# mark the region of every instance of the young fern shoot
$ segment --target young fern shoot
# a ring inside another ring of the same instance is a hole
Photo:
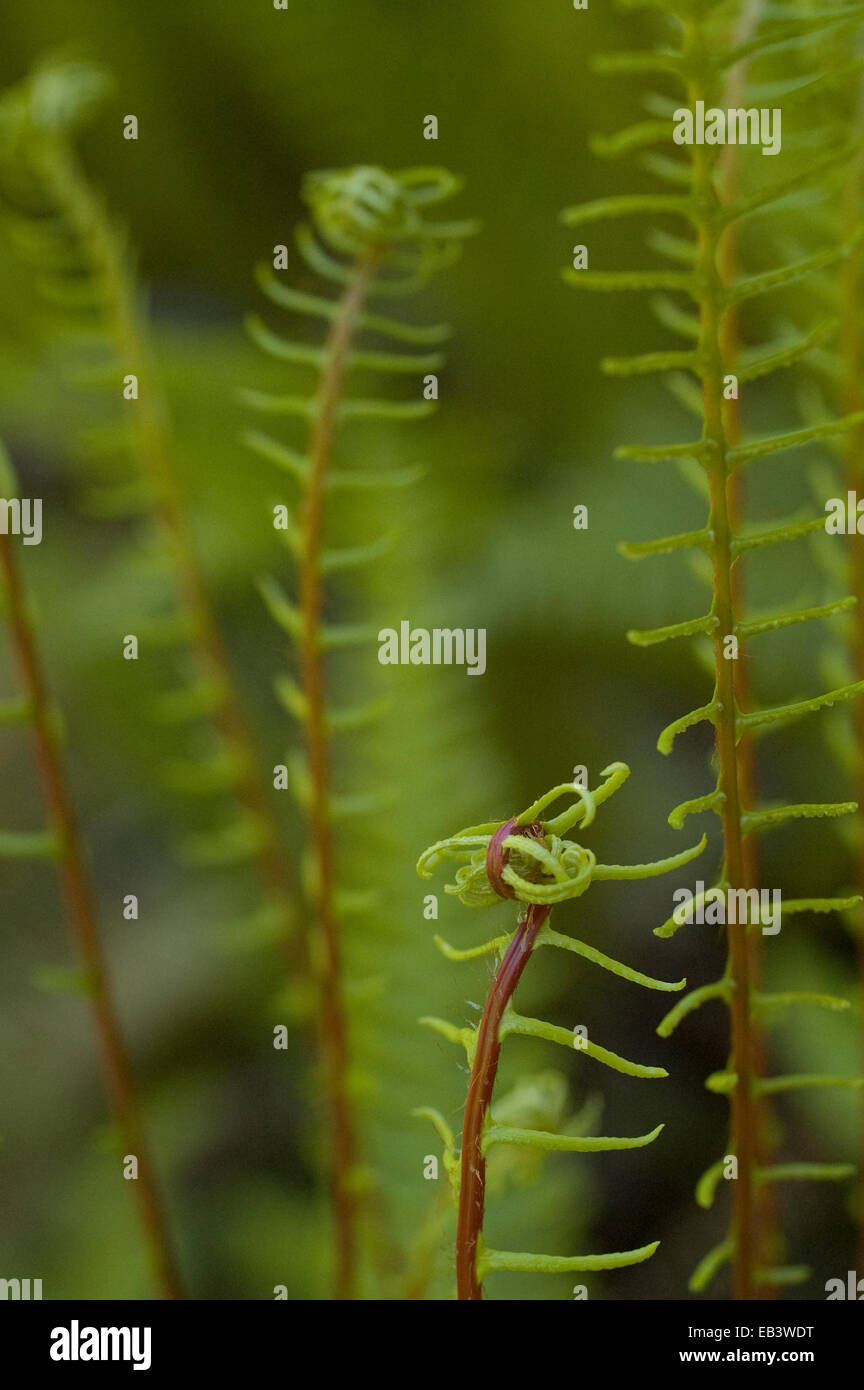
[[[553,788],[520,815],[505,822],[471,826],[425,850],[418,863],[418,872],[427,879],[445,860],[459,863],[454,882],[445,888],[468,906],[485,907],[510,898],[524,905],[515,932],[459,952],[437,937],[435,942],[449,959],[470,959],[491,952],[500,958],[478,1028],[460,1027],[432,1017],[421,1021],[465,1048],[471,1070],[459,1158],[447,1122],[434,1110],[417,1111],[431,1119],[446,1145],[445,1162],[458,1193],[456,1264],[458,1298],[467,1301],[482,1300],[484,1276],[494,1270],[549,1272],[609,1270],[639,1263],[652,1256],[659,1242],[615,1253],[570,1257],[488,1249],[483,1239],[486,1192],[486,1156],[491,1145],[508,1144],[548,1151],[599,1152],[639,1148],[656,1140],[663,1126],[636,1137],[578,1137],[494,1124],[490,1110],[503,1040],[511,1035],[533,1036],[574,1048],[574,1034],[567,1029],[517,1014],[512,1000],[531,953],[544,944],[569,951],[631,982],[660,991],[682,990],[687,981],[669,983],[653,979],[548,926],[549,915],[556,904],[582,896],[595,881],[640,880],[669,872],[690,862],[704,848],[705,840],[681,854],[645,865],[599,865],[592,851],[565,836],[576,827],[584,831],[594,819],[597,807],[610,798],[630,775],[627,765],[615,762],[600,773],[604,780],[592,792],[570,782]],[[665,1069],[632,1062],[585,1038],[579,1044],[586,1055],[619,1072],[643,1078],[666,1077]],[[553,802],[567,796],[572,803],[555,817],[544,815]]]
[[[14,542],[4,529],[0,534],[0,599],[20,677],[23,698],[0,705],[0,727],[28,726],[34,742],[49,823],[47,832],[0,832],[0,860],[48,859],[56,864],[67,915],[82,968],[81,992],[89,997],[107,1093],[125,1151],[138,1159],[137,1180],[132,1184],[144,1241],[156,1285],[164,1299],[179,1299],[182,1295],[159,1189],[147,1149],[133,1073],[114,1004],[102,946],[95,896],[78,825],[59,737],[57,711],[48,690],[32,616],[30,600],[21,575]],[[18,496],[17,482],[5,452],[0,445],[0,491],[7,500]]]
[[[419,327],[368,311],[371,296],[403,296],[423,287],[435,271],[454,260],[474,224],[426,220],[425,209],[456,193],[460,182],[445,170],[416,168],[394,173],[366,166],[308,175],[302,192],[311,212],[311,225],[299,228],[296,245],[310,269],[338,286],[337,299],[298,292],[280,281],[269,266],[259,267],[258,282],[271,303],[305,319],[322,320],[330,327],[323,347],[282,338],[254,314],[246,322],[252,338],[265,352],[283,362],[313,368],[318,384],[306,395],[275,395],[247,389],[244,403],[263,415],[297,418],[306,423],[306,443],[298,449],[258,429],[245,433],[246,445],[293,480],[299,498],[281,532],[298,570],[296,602],[270,579],[261,588],[273,618],[292,639],[297,675],[285,675],[276,686],[282,704],[303,728],[306,756],[293,756],[288,765],[291,787],[307,819],[309,848],[305,885],[310,913],[309,950],[319,995],[317,1012],[330,1133],[330,1193],[335,1239],[334,1293],[339,1300],[353,1297],[357,1288],[358,1140],[349,1092],[350,1045],[340,924],[358,896],[340,885],[334,823],[375,810],[372,798],[334,792],[331,771],[331,736],[356,729],[381,713],[380,703],[336,711],[328,701],[327,664],[329,653],[374,641],[374,632],[361,625],[338,625],[328,621],[325,579],[374,561],[383,543],[339,549],[327,543],[333,494],[404,485],[418,476],[412,468],[377,471],[361,467],[338,468],[334,456],[342,425],[355,421],[411,421],[432,413],[435,399],[367,399],[347,391],[352,373],[432,375],[443,362],[437,348],[449,334],[445,327]],[[361,334],[419,350],[402,351],[357,345]]]
[[[864,692],[864,681],[853,681],[822,695],[775,708],[742,708],[735,671],[745,643],[761,634],[846,611],[853,599],[753,618],[743,616],[736,570],[745,554],[795,540],[822,527],[823,521],[792,519],[757,531],[745,529],[738,516],[741,470],[758,460],[855,429],[864,419],[859,410],[803,429],[743,443],[730,436],[730,417],[723,404],[730,371],[742,385],[801,361],[826,334],[823,324],[791,343],[786,336],[730,363],[729,317],[748,304],[844,260],[850,247],[838,244],[785,266],[748,277],[723,260],[724,239],[746,217],[772,209],[791,194],[817,189],[847,153],[836,150],[721,201],[720,144],[687,142],[686,158],[673,159],[650,148],[672,142],[674,98],[651,96],[650,106],[660,117],[608,141],[620,150],[645,149],[644,165],[676,191],[616,197],[572,209],[563,215],[569,226],[587,226],[608,217],[666,215],[683,220],[689,239],[657,233],[653,244],[677,266],[629,272],[575,269],[566,276],[576,289],[656,291],[655,311],[666,328],[688,341],[688,347],[603,363],[610,374],[673,373],[672,388],[702,423],[701,437],[685,443],[622,447],[618,457],[648,462],[675,460],[708,499],[709,516],[699,529],[621,548],[633,560],[687,550],[708,557],[712,603],[707,614],[653,630],[627,634],[637,646],[704,636],[711,642],[714,688],[709,702],[674,721],[659,737],[659,751],[669,753],[678,735],[701,722],[714,726],[717,779],[714,788],[676,808],[669,821],[679,828],[689,815],[713,811],[722,826],[722,863],[717,882],[705,894],[705,902],[744,900],[745,911],[727,917],[728,965],[721,979],[686,996],[659,1027],[667,1036],[689,1012],[712,998],[727,1002],[731,1015],[731,1054],[727,1069],[707,1079],[708,1088],[731,1097],[731,1149],[737,1165],[730,1233],[699,1265],[690,1286],[701,1291],[725,1262],[733,1262],[735,1298],[750,1299],[762,1289],[807,1278],[806,1269],[776,1267],[766,1240],[763,1194],[767,1186],[789,1179],[841,1179],[849,1176],[848,1164],[765,1164],[760,1151],[760,1105],[764,1097],[806,1085],[857,1084],[857,1077],[762,1076],[758,1027],[779,1006],[815,1003],[842,1008],[843,1002],[824,996],[763,994],[753,978],[750,934],[763,924],[749,896],[747,839],[797,819],[842,816],[857,809],[852,802],[761,806],[745,801],[749,777],[741,745],[802,716]],[[743,7],[693,0],[650,0],[662,14],[671,42],[650,54],[613,54],[600,61],[605,71],[655,71],[684,93],[689,109],[715,109],[734,65],[795,49],[802,39],[838,22],[835,14],[797,18],[766,11],[765,20],[744,43],[734,41]],[[796,912],[839,911],[850,905],[847,898],[813,898],[782,903],[784,920]],[[701,1205],[710,1206],[725,1166],[722,1159],[707,1171],[696,1192]],[[670,936],[683,922],[675,913],[657,934]],[[670,294],[686,295],[693,309],[685,312]]]

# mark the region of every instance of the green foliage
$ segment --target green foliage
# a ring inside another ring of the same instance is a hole
[[[372,1178],[362,1158],[353,1093],[356,1087],[350,980],[345,979],[343,930],[349,916],[356,936],[366,916],[380,911],[375,900],[344,879],[344,823],[362,824],[392,806],[393,794],[379,786],[369,792],[341,792],[331,784],[332,742],[338,734],[340,767],[355,756],[356,735],[381,718],[388,708],[379,696],[351,706],[331,707],[329,654],[373,644],[376,630],[363,623],[331,623],[325,585],[332,575],[349,576],[351,608],[363,608],[362,576],[393,544],[387,534],[368,544],[334,544],[330,537],[343,518],[332,518],[331,496],[414,482],[416,470],[356,471],[335,467],[334,446],[342,427],[353,422],[397,422],[424,418],[434,410],[437,390],[416,401],[361,395],[346,388],[356,373],[387,376],[436,372],[443,360],[439,354],[403,353],[356,345],[361,334],[398,343],[439,343],[448,335],[445,328],[422,329],[366,311],[367,300],[376,295],[403,296],[424,287],[434,272],[453,262],[475,224],[427,220],[424,209],[453,195],[460,183],[440,169],[409,169],[396,174],[367,167],[308,175],[303,191],[312,222],[297,229],[296,248],[312,272],[338,286],[337,300],[293,291],[261,265],[256,278],[270,302],[302,319],[323,320],[331,326],[323,348],[280,337],[255,315],[246,320],[253,342],[277,361],[314,370],[317,382],[307,393],[278,395],[245,389],[241,400],[259,414],[295,417],[307,423],[305,449],[258,431],[246,432],[246,445],[293,480],[295,499],[274,509],[274,523],[297,570],[297,601],[270,577],[259,586],[271,617],[292,640],[296,671],[278,676],[275,690],[284,709],[303,729],[304,747],[291,753],[286,766],[288,784],[309,827],[303,884],[309,909],[308,952],[318,998],[308,997],[317,1024],[329,1106],[330,1196],[335,1228],[335,1290],[337,1297],[351,1297],[358,1276],[358,1206],[368,1203]]]
[[[618,976],[649,989],[668,991],[682,989],[687,981],[672,983],[650,978],[572,938],[553,931],[542,921],[534,931],[532,911],[583,896],[594,882],[613,879],[639,881],[678,869],[703,852],[705,841],[673,857],[639,865],[601,865],[592,851],[565,836],[575,827],[584,830],[593,822],[597,808],[612,796],[630,775],[628,766],[615,762],[602,771],[603,782],[592,791],[570,782],[553,787],[511,822],[469,826],[426,850],[418,860],[418,872],[426,879],[450,860],[459,865],[453,882],[444,888],[470,907],[489,907],[500,901],[504,892],[527,906],[518,928],[528,952],[545,945],[569,951]],[[642,1148],[657,1139],[664,1126],[635,1137],[605,1137],[553,1132],[532,1126],[502,1123],[514,1109],[512,1097],[491,1112],[488,1108],[497,1067],[497,1047],[510,1035],[532,1037],[580,1051],[614,1071],[651,1080],[669,1075],[663,1068],[631,1062],[567,1028],[518,1014],[508,996],[497,1029],[489,1076],[477,1071],[484,1063],[478,1052],[487,1015],[495,1019],[495,993],[514,938],[507,934],[464,952],[456,952],[438,937],[436,942],[448,958],[469,959],[481,953],[494,955],[499,967],[480,1027],[459,1027],[435,1017],[420,1021],[464,1049],[472,1072],[471,1092],[479,1075],[485,1102],[479,1145],[483,1159],[494,1145],[515,1146],[522,1150],[588,1153]],[[615,1269],[643,1262],[654,1254],[659,1242],[610,1254],[568,1257],[488,1249],[483,1239],[482,1223],[471,1252],[478,1286],[490,1272],[499,1270],[552,1273]],[[437,1111],[423,1110],[414,1113],[429,1117],[445,1143],[444,1163],[460,1202],[460,1233],[476,1199],[468,1184],[476,1174],[477,1161],[467,1134],[471,1095],[470,1091],[461,1155],[450,1129]],[[566,795],[572,803],[556,816],[543,818],[550,805]],[[491,857],[493,841],[504,863],[492,878]]]
[[[684,239],[655,228],[648,242],[663,256],[687,267],[633,271],[567,270],[567,283],[580,290],[644,290],[658,292],[653,307],[664,328],[689,342],[689,347],[603,361],[603,369],[616,377],[669,372],[672,391],[702,422],[701,437],[684,443],[629,445],[616,451],[619,459],[678,462],[709,503],[707,522],[699,529],[621,548],[633,560],[697,548],[710,558],[711,607],[706,615],[627,635],[638,646],[707,634],[713,644],[715,683],[710,701],[677,719],[661,733],[658,748],[669,754],[678,735],[706,721],[716,734],[716,781],[712,791],[677,806],[668,819],[678,829],[689,815],[713,811],[722,823],[724,852],[717,880],[703,897],[749,883],[748,837],[796,820],[847,815],[857,810],[856,802],[745,805],[747,745],[752,736],[780,729],[798,718],[864,692],[864,681],[849,681],[824,694],[772,707],[746,709],[739,676],[731,674],[746,641],[780,629],[845,613],[857,602],[853,596],[751,618],[741,611],[740,560],[746,551],[793,542],[822,526],[818,518],[803,518],[749,534],[740,515],[740,473],[758,460],[853,433],[864,419],[860,409],[740,444],[738,410],[724,389],[732,372],[745,383],[805,361],[835,328],[820,321],[792,340],[786,332],[763,346],[740,352],[738,308],[840,265],[855,253],[862,233],[859,225],[828,247],[749,276],[734,263],[743,225],[752,215],[783,217],[793,196],[813,202],[830,197],[833,177],[850,156],[847,143],[824,138],[825,147],[801,160],[801,129],[786,121],[786,145],[796,145],[797,169],[778,180],[758,176],[755,186],[737,191],[732,150],[692,144],[685,160],[642,154],[643,166],[683,191],[601,199],[563,214],[568,226],[582,226],[610,218],[668,216],[684,223]],[[766,1095],[783,1079],[754,1077],[756,1017],[782,1000],[751,994],[750,974],[756,955],[758,912],[739,933],[729,927],[730,957],[724,977],[685,996],[659,1027],[664,1036],[707,1000],[723,999],[733,1014],[732,1050],[737,1061],[706,1084],[732,1097],[734,1126],[729,1148],[749,1171],[735,1183],[736,1203],[731,1234],[700,1264],[690,1284],[694,1292],[704,1289],[724,1262],[736,1260],[738,1291],[759,1283],[788,1282],[781,1270],[758,1267],[769,1243],[761,1232],[757,1188],[793,1176],[837,1180],[850,1176],[847,1165],[776,1165],[767,1163],[755,1095]],[[685,0],[657,0],[669,44],[652,53],[611,55],[598,64],[603,72],[662,72],[682,88],[688,105],[742,105],[751,74],[742,67],[798,53],[803,43],[848,37],[860,21],[859,6],[808,13],[808,6],[789,6],[780,18],[774,6],[697,5]],[[655,120],[599,143],[599,154],[646,151],[669,136],[669,124]],[[841,910],[850,899],[819,899],[815,910]],[[673,100],[652,95],[647,103],[671,115]],[[787,113],[786,90],[774,86],[770,100]],[[712,1192],[719,1170],[714,1164],[698,1187],[701,1201],[710,1175]],[[681,308],[668,292],[683,294],[696,312]],[[680,373],[689,373],[700,389],[682,388]],[[678,924],[673,916],[657,932],[671,936]],[[803,94],[793,85],[792,115]],[[812,1084],[835,1084],[836,1078],[813,1077]],[[733,660],[723,642],[736,639]],[[727,76],[740,63],[735,88]]]
[[[176,812],[184,827],[181,855],[189,862],[212,867],[252,864],[259,874],[262,897],[248,912],[251,925],[265,912],[275,937],[287,940],[293,924],[291,883],[285,868],[285,852],[203,580],[175,474],[167,413],[151,368],[146,319],[126,234],[112,219],[77,158],[74,141],[79,128],[91,120],[111,85],[106,73],[93,63],[57,57],[38,63],[31,76],[5,94],[0,105],[0,184],[5,200],[3,215],[17,253],[31,270],[46,308],[45,330],[66,344],[65,373],[82,392],[88,422],[82,436],[76,469],[83,508],[93,517],[131,524],[128,564],[149,571],[150,608],[125,619],[138,641],[149,697],[148,718],[163,759],[160,781],[187,804]]]
[[[34,832],[0,831],[0,860],[53,859],[61,889],[65,914],[79,959],[79,969],[41,965],[33,983],[49,993],[77,995],[89,999],[108,1103],[117,1127],[121,1151],[134,1155],[138,1166],[133,1191],[137,1204],[143,1245],[149,1255],[154,1281],[162,1297],[174,1299],[182,1296],[159,1191],[150,1163],[134,1080],[105,965],[95,897],[74,810],[56,714],[49,694],[31,601],[5,521],[0,537],[0,596],[15,656],[32,747],[48,830]],[[0,443],[0,479],[8,496],[4,503],[20,493],[11,463]]]
[[[266,768],[286,760],[283,701],[303,737],[309,713],[297,663],[270,694],[284,646],[296,655],[304,628],[295,584],[262,581],[278,623],[255,601],[254,576],[284,561],[268,507],[308,491],[312,397],[353,255],[306,238],[308,257],[277,280],[294,327],[283,333],[271,301],[239,332],[251,248],[267,251],[297,216],[303,170],[376,157],[397,168],[418,160],[416,7],[320,1],[285,14],[214,0],[205,28],[164,0],[131,27],[113,0],[7,1],[2,81],[18,83],[44,45],[87,40],[116,74],[110,92],[81,80],[79,118],[42,68],[36,125],[2,157],[20,212],[0,225],[0,348],[4,424],[27,492],[45,496],[46,545],[21,554],[94,872],[119,997],[140,1060],[148,1122],[176,1215],[190,1294],[205,1298],[326,1297],[330,1289],[319,1106],[325,1085],[298,1029],[282,1053],[269,1047],[273,1023],[316,1016],[315,991],[295,960],[287,982],[276,950],[290,925],[243,871],[268,839],[300,869],[305,819],[280,792],[277,836],[234,809],[245,759],[210,731],[227,687],[189,659],[197,624],[172,602],[172,560],[149,523],[161,489],[137,474],[135,426],[144,401],[168,402],[171,464]],[[429,315],[460,322],[442,411],[417,448],[399,409],[420,407],[417,377],[439,370],[443,337],[371,300],[348,385],[381,413],[340,430],[325,555],[321,553],[345,1012],[350,1024],[350,1092],[359,1138],[361,1297],[447,1298],[452,1260],[448,1182],[426,1181],[424,1127],[408,1116],[419,1095],[437,1096],[453,1160],[464,1079],[443,1039],[411,1025],[430,1009],[464,1025],[509,934],[472,948],[458,932],[458,895],[442,896],[441,922],[424,922],[413,860],[443,829],[528,801],[575,762],[599,769],[610,745],[638,771],[639,797],[618,798],[600,858],[621,861],[676,800],[722,811],[697,763],[724,714],[675,646],[656,639],[634,663],[620,634],[692,624],[700,663],[716,631],[700,598],[716,536],[692,507],[710,492],[705,459],[675,458],[689,488],[664,487],[665,463],[598,467],[622,421],[620,382],[627,381],[627,440],[701,442],[700,305],[672,290],[649,292],[659,336],[608,293],[581,297],[575,360],[572,303],[550,272],[569,236],[548,221],[566,186],[593,201],[622,191],[622,156],[643,164],[636,193],[691,200],[688,161],[670,158],[679,6],[534,6],[506,0],[448,14],[447,43],[423,42],[424,89],[448,93],[437,149],[460,165],[487,230],[477,254],[434,284]],[[489,1245],[558,1254],[558,1273],[490,1269],[485,1292],[510,1299],[572,1298],[568,1251],[625,1249],[643,1235],[663,1238],[656,1259],[591,1283],[591,1297],[676,1299],[696,1217],[671,1195],[708,1170],[698,1198],[723,1203],[717,1157],[736,1072],[723,1056],[721,1005],[735,998],[709,928],[662,1025],[671,1034],[662,1142],[655,1143],[650,1088],[607,1066],[603,1123],[587,1064],[566,1078],[543,1070],[544,1036],[506,1042],[491,1112]],[[742,156],[734,232],[747,273],[736,365],[752,430],[733,449],[858,414],[863,403],[841,385],[859,298],[849,275],[861,255],[851,190],[857,22],[784,35],[793,6],[765,6],[778,48],[760,58],[747,101],[784,107],[783,159]],[[39,1269],[50,1297],[141,1297],[149,1288],[124,1184],[105,1179],[105,1145],[92,1145],[92,1045],[77,998],[87,973],[51,967],[60,917],[49,859],[2,859],[7,848],[59,855],[59,842],[1,837],[5,1184],[13,1198],[0,1225],[4,1266]],[[810,505],[801,480],[815,451],[860,455],[860,424],[737,467],[747,498],[729,547],[748,583],[741,615],[759,702],[742,700],[741,747],[757,745],[764,793],[807,808],[861,801],[851,723],[860,671],[846,660],[861,609],[842,607],[862,586],[842,577],[842,540],[819,544],[824,499],[843,485],[815,477]],[[846,1258],[842,1198],[789,1166],[853,1154],[860,1094],[851,943],[837,927],[860,912],[844,843],[854,851],[858,821],[848,814],[821,828],[796,818],[759,837],[769,882],[784,883],[783,933],[765,944],[766,980],[750,993],[777,1075],[756,1084],[772,1103],[768,1193],[780,1199],[791,1247],[825,1276]],[[544,925],[536,940],[601,968],[572,974],[553,950],[533,951],[519,1014],[536,1020],[613,1019],[619,1053],[640,1059],[662,981],[619,1002],[620,980],[651,984],[653,937],[632,930],[669,912],[660,878],[590,893],[578,940]],[[108,350],[85,257],[51,237],[32,155],[70,156],[72,136],[134,301],[137,348],[151,336],[160,373],[136,404],[119,400],[129,350]],[[595,275],[615,266],[698,279],[691,222],[667,208],[584,225]],[[376,671],[374,626],[413,620],[488,625],[491,661],[483,682],[416,668]],[[3,827],[42,824],[29,744],[33,703],[14,686],[0,622]],[[588,69],[597,45],[637,51],[660,24],[664,53],[641,108],[641,80],[596,81]],[[288,403],[256,421],[261,468],[238,448],[237,383]],[[610,536],[663,536],[623,547],[634,558],[668,554],[636,587],[610,554]],[[602,1164],[572,1161],[594,1135],[651,1140]],[[671,937],[679,977],[693,936],[671,918],[657,932]],[[604,188],[587,129],[621,126],[593,146],[618,161]],[[161,850],[167,826],[203,872],[188,873]],[[117,902],[128,885],[141,893],[142,923],[121,920]],[[118,660],[119,633],[144,637],[139,667]],[[364,816],[362,790],[388,787],[400,798]],[[778,1289],[803,1277],[780,1250],[770,1278]],[[334,187],[333,235],[359,234]],[[314,931],[312,894],[295,911],[304,946]],[[488,148],[492,130],[518,176],[504,179]],[[568,523],[574,501],[590,507],[590,530],[574,535]],[[842,762],[835,786],[818,737],[824,730]],[[703,1263],[699,1284],[735,1252],[727,1241]],[[836,638],[816,679],[815,640],[823,628]],[[125,111],[140,113],[140,141],[120,138]],[[676,758],[651,762],[661,723]],[[154,290],[145,312],[130,246]],[[605,380],[584,369],[593,354],[606,358]],[[712,1089],[693,1082],[704,1054]],[[738,5],[694,10],[733,19]],[[70,503],[71,479],[93,521]],[[808,20],[838,7],[812,0]]]

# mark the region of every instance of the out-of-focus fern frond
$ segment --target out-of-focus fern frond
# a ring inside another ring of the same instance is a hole
[[[308,388],[275,394],[245,388],[241,399],[255,413],[299,423],[302,436],[289,440],[260,429],[248,430],[243,442],[293,489],[278,528],[297,578],[290,592],[268,577],[260,586],[270,614],[289,638],[296,670],[277,679],[278,699],[301,729],[303,744],[286,762],[287,782],[309,826],[304,882],[309,911],[309,951],[317,989],[316,1015],[324,1071],[330,1147],[330,1195],[335,1234],[335,1290],[338,1298],[354,1296],[358,1275],[358,1233],[361,1199],[370,1187],[351,1089],[352,1026],[340,904],[354,886],[341,880],[346,854],[341,825],[348,820],[367,823],[393,804],[389,792],[341,792],[334,787],[332,765],[353,751],[358,733],[386,713],[386,701],[365,697],[354,706],[331,707],[329,658],[351,648],[373,651],[377,630],[363,623],[335,621],[330,611],[348,591],[354,608],[364,573],[394,544],[388,532],[360,545],[334,542],[340,493],[379,491],[412,483],[419,476],[413,468],[386,470],[336,466],[343,430],[421,419],[434,412],[441,355],[433,349],[448,337],[445,327],[423,328],[367,309],[371,297],[408,296],[454,260],[474,223],[436,221],[427,211],[459,190],[459,181],[444,169],[408,169],[395,173],[364,166],[310,174],[302,187],[311,220],[297,231],[296,250],[310,271],[335,287],[334,297],[295,291],[273,272],[282,266],[287,248],[275,248],[273,266],[259,265],[256,280],[272,306],[292,314],[302,336],[286,338],[256,314],[247,318],[248,333],[263,352],[287,368],[310,372]],[[351,388],[357,376],[374,381],[418,379],[413,397]],[[302,335],[310,320],[329,326],[323,346],[311,345]]]
[[[139,664],[149,680],[140,697],[155,724],[177,732],[160,780],[185,803],[177,811],[184,824],[193,814],[201,824],[191,837],[193,860],[215,866],[250,862],[260,879],[263,907],[272,922],[271,939],[281,942],[292,964],[293,893],[286,852],[199,564],[173,462],[170,428],[150,358],[145,310],[128,239],[90,183],[74,149],[77,130],[92,117],[111,86],[106,73],[94,63],[59,57],[45,59],[27,79],[0,97],[0,194],[3,220],[17,252],[36,279],[54,336],[69,345],[68,373],[93,416],[77,447],[76,476],[85,510],[100,519],[129,522],[136,549],[149,559],[158,551],[163,579],[151,610],[129,615],[128,628],[140,642]],[[249,910],[250,923],[261,920],[261,899]]]

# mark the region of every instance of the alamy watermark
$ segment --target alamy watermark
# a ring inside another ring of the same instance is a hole
[[[0,534],[7,535],[11,534],[21,537],[23,545],[39,545],[42,539],[42,499],[16,498],[0,498]]]
[[[0,1278],[0,1300],[25,1301],[31,1301],[42,1300],[42,1279],[24,1279],[14,1278],[10,1279]]]
[[[378,634],[379,649],[378,660],[381,664],[422,665],[454,665],[467,666],[467,675],[483,675],[486,669],[486,629],[412,629],[410,622],[403,619],[398,630],[390,628],[380,630]]]
[[[703,880],[696,883],[696,892],[683,888],[673,891],[673,920],[679,925],[694,923],[701,925],[750,924],[762,924],[762,935],[776,935],[781,929],[781,891],[777,889],[723,889],[718,886],[706,889]]]
[[[151,1365],[151,1353],[152,1331],[150,1327],[110,1327],[80,1326],[78,1319],[73,1319],[69,1327],[57,1326],[51,1330],[50,1358],[55,1361],[119,1361],[132,1362],[133,1370],[148,1370]]]
[[[679,108],[673,114],[673,141],[679,145],[761,145],[763,155],[774,156],[781,152],[782,144],[782,111],[778,108],[741,108],[725,110],[713,107],[706,109],[704,101],[697,101],[694,111],[687,108]]]
[[[830,498],[825,503],[826,518],[825,523],[825,530],[828,535],[847,534],[864,534],[864,498],[859,500],[856,492],[850,490],[844,498]]]
[[[850,1270],[847,1274],[845,1282],[842,1278],[833,1278],[828,1280],[825,1285],[825,1289],[827,1297],[826,1301],[848,1300],[853,1301],[864,1301],[864,1279],[858,1279],[857,1272]]]

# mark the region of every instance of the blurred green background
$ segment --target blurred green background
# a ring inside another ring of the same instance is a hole
[[[683,560],[636,568],[616,555],[615,544],[701,524],[700,510],[671,473],[611,461],[614,445],[682,429],[679,409],[654,381],[622,384],[600,376],[598,358],[661,345],[645,307],[625,297],[576,297],[560,281],[574,238],[557,219],[563,205],[638,184],[639,176],[592,158],[587,137],[640,117],[640,90],[591,73],[592,51],[641,44],[650,21],[597,4],[577,14],[566,0],[500,0],[494,7],[397,0],[293,0],[284,13],[269,4],[5,0],[2,85],[18,82],[43,52],[70,47],[107,65],[117,88],[81,143],[85,165],[133,240],[150,294],[158,371],[173,417],[176,459],[201,558],[267,769],[282,759],[295,734],[271,693],[285,649],[254,588],[259,574],[287,570],[268,517],[279,486],[236,441],[248,421],[235,392],[278,379],[243,336],[242,314],[259,303],[251,267],[292,235],[305,171],[354,164],[445,164],[466,178],[458,209],[483,221],[461,260],[407,314],[454,325],[438,416],[421,426],[375,426],[363,439],[374,460],[422,462],[425,480],[385,506],[401,527],[402,545],[354,598],[373,623],[488,628],[488,671],[481,681],[452,669],[387,670],[397,702],[368,752],[367,777],[398,786],[399,808],[360,854],[378,855],[386,899],[381,933],[348,947],[375,985],[362,1007],[357,1051],[374,1083],[363,1095],[364,1144],[403,1248],[427,1219],[437,1185],[422,1180],[423,1158],[441,1147],[411,1107],[437,1105],[458,1131],[465,1058],[415,1020],[426,1012],[465,1022],[485,990],[486,963],[448,964],[433,947],[432,929],[462,947],[505,929],[509,908],[473,915],[413,872],[420,849],[464,824],[509,816],[584,763],[592,780],[610,760],[628,761],[634,774],[589,839],[601,859],[637,862],[678,851],[686,840],[665,826],[670,807],[708,788],[705,736],[690,733],[665,760],[654,749],[661,727],[707,697],[707,678],[685,650],[633,651],[624,630],[693,615],[703,599]],[[120,658],[117,634],[133,631],[142,596],[118,527],[83,519],[74,505],[74,440],[82,405],[45,340],[32,289],[6,244],[0,262],[0,425],[27,494],[45,498],[45,542],[24,555],[55,691],[65,712],[71,765],[102,904],[107,944],[189,1294],[200,1299],[266,1299],[282,1283],[293,1300],[326,1296],[329,1257],[314,1068],[301,1041],[274,1052],[271,1029],[286,1017],[279,957],[230,930],[248,892],[242,874],[201,873],[174,862],[176,812],[153,776],[157,737]],[[506,1048],[502,1089],[525,1073],[561,1066],[569,1078],[568,1112],[602,1094],[602,1133],[638,1134],[666,1121],[655,1146],[599,1159],[564,1155],[547,1163],[537,1184],[490,1201],[488,1240],[502,1247],[570,1253],[620,1249],[662,1238],[653,1261],[608,1277],[583,1276],[591,1297],[677,1299],[700,1255],[724,1233],[725,1205],[704,1214],[691,1198],[699,1174],[726,1149],[727,1102],[704,1091],[703,1077],[726,1063],[727,1015],[711,1005],[665,1043],[653,1035],[668,1001],[579,963],[539,957],[520,991],[520,1010],[574,1026],[621,1054],[669,1068],[668,1081],[637,1081],[525,1041]],[[0,890],[0,1275],[43,1278],[45,1298],[144,1297],[150,1289],[127,1190],[106,1147],[105,1115],[88,1018],[80,1001],[34,988],[38,968],[72,959],[50,877],[41,867],[4,870]],[[671,911],[671,884],[661,879],[635,891],[604,884],[560,913],[560,924],[651,975],[708,982],[723,969],[717,930],[696,926],[663,943],[650,933]],[[782,1199],[792,1258],[812,1264],[813,1280],[790,1296],[821,1297],[825,1281],[854,1266],[847,1189],[806,1183]],[[855,992],[850,939],[834,919],[796,918],[767,949],[772,984]],[[801,1092],[781,1108],[784,1154],[837,1161],[855,1156],[856,1107],[847,1094]],[[794,897],[836,890],[850,874],[842,842],[828,829],[782,832],[767,848],[766,880]],[[814,720],[765,745],[760,777],[768,795],[829,800],[843,794]],[[776,1070],[856,1071],[856,1018],[808,1013],[771,1033]],[[767,639],[754,673],[766,703],[815,691],[821,638],[807,628]],[[41,814],[27,742],[6,733],[0,743],[0,824],[36,826]],[[752,518],[790,511],[807,493],[805,456],[768,465],[752,490]],[[753,577],[754,599],[820,596],[821,574],[804,545],[792,560]],[[491,1298],[568,1298],[574,1278],[494,1276]],[[626,223],[596,235],[597,265],[624,266],[642,254],[641,231]],[[450,1297],[447,1225],[433,1232],[428,1297]],[[381,527],[373,506],[350,522],[359,542]],[[296,861],[303,841],[296,815],[278,801]],[[422,918],[423,894],[435,888],[442,904],[437,928]],[[122,921],[125,892],[141,895],[141,921]],[[139,141],[122,140],[124,114],[139,116]],[[421,138],[426,114],[439,117],[438,143]],[[588,531],[572,529],[575,504],[589,505]],[[783,404],[765,388],[765,417]]]

